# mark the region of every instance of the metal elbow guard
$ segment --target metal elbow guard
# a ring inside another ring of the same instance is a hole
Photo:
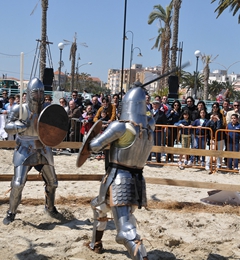
[[[4,129],[8,134],[12,134],[13,135],[15,134],[24,132],[27,128],[27,126],[23,123],[20,121],[18,120],[14,122],[10,122],[7,124],[6,125]]]
[[[94,152],[98,152],[103,148],[114,141],[118,139],[124,134],[126,130],[126,126],[125,123],[122,123],[118,121],[113,121],[103,133],[95,138],[91,141],[89,146],[90,150]]]

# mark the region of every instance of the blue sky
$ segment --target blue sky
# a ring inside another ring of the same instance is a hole
[[[93,65],[85,65],[80,67],[80,72],[88,73],[106,82],[109,68],[122,69],[122,49],[124,6],[124,0],[49,0],[49,6],[47,16],[48,25],[47,32],[49,41],[54,43],[50,47],[54,71],[58,70],[60,52],[57,45],[65,39],[72,41],[76,31],[78,43],[87,42],[88,48],[84,47],[79,44],[77,52],[80,56],[79,66],[90,61]],[[219,55],[215,61],[224,66],[214,63],[210,65],[211,70],[229,68],[228,72],[240,73],[240,62],[232,66],[233,62],[240,61],[240,25],[238,25],[237,16],[233,17],[231,12],[226,11],[217,20],[215,11],[217,3],[211,4],[211,0],[183,0],[180,12],[179,31],[179,42],[183,42],[182,61],[191,61],[191,65],[186,70],[192,72],[196,69],[196,58],[193,53],[198,50],[205,54],[215,56]],[[0,78],[3,73],[20,79],[20,53],[24,51],[24,79],[29,79],[31,71],[37,44],[36,39],[41,39],[41,1],[35,0],[2,0],[2,10],[0,18],[1,23],[0,30]],[[157,36],[158,26],[157,22],[151,25],[147,25],[148,17],[154,5],[160,4],[165,8],[171,0],[128,0],[126,30],[131,30],[134,34],[133,45],[141,49],[143,57],[137,57],[138,49],[134,49],[133,63],[141,63],[144,67],[160,65],[161,61],[161,55],[156,49],[150,50],[155,41],[150,38]],[[63,50],[62,57],[64,64],[62,71],[70,72],[71,62],[69,61],[70,45],[66,45]],[[131,33],[127,33],[128,39],[125,46],[125,68],[129,68],[130,59]],[[200,60],[198,70],[204,69]],[[37,7],[32,15],[30,15],[37,3]]]

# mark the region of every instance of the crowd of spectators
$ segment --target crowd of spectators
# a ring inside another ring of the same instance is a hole
[[[239,151],[239,132],[240,114],[239,101],[234,101],[232,108],[228,99],[223,100],[221,106],[217,101],[212,104],[211,111],[207,111],[206,103],[200,99],[195,105],[195,101],[190,95],[185,99],[186,103],[183,106],[179,100],[174,100],[170,105],[167,96],[160,97],[159,95],[152,97],[146,92],[146,105],[147,115],[152,116],[156,124],[156,128],[154,132],[154,145],[172,147],[177,144],[181,144],[182,148],[209,149],[214,149],[230,151]],[[109,123],[120,118],[121,109],[120,98],[119,94],[109,95],[102,94],[90,96],[86,94],[86,98],[78,94],[78,91],[74,90],[69,100],[63,97],[59,99],[59,104],[63,106],[69,118],[69,130],[65,140],[70,141],[84,141],[93,124],[100,119],[104,121],[103,130],[107,127]],[[0,101],[0,110],[1,114],[0,121],[0,139],[14,140],[14,137],[8,136],[4,129],[4,122],[11,111],[15,104],[19,104],[20,99],[19,95],[8,97],[7,91],[3,91]],[[191,167],[194,163],[198,163],[207,170],[209,170],[211,158],[208,156],[190,156],[186,154],[178,156],[178,167],[183,170],[186,166]],[[155,160],[159,163],[164,162],[174,162],[174,154],[152,153],[149,156],[148,161]],[[224,159],[225,165],[230,169],[238,169],[238,159]],[[52,103],[52,99],[51,95],[46,95],[45,100],[44,107]],[[222,164],[222,158],[216,158],[216,168],[221,168]],[[235,131],[224,131],[218,132],[216,140],[212,138],[219,129],[237,130]],[[22,103],[26,102],[26,92],[22,97]],[[96,159],[104,159],[104,155],[102,152]],[[69,149],[71,153],[78,152],[78,149]],[[210,129],[212,134],[210,136]]]
[[[240,116],[239,101],[233,101],[233,107],[231,107],[228,99],[224,100],[223,99],[222,108],[218,102],[212,103],[211,111],[207,111],[206,103],[200,99],[195,106],[195,100],[190,95],[186,99],[186,105],[182,107],[179,100],[174,100],[171,107],[167,102],[167,98],[165,95],[161,100],[158,95],[152,102],[150,97],[147,93],[146,100],[147,111],[155,118],[157,114],[161,115],[162,120],[155,120],[157,125],[155,130],[154,139],[154,144],[171,147],[175,145],[181,145],[182,148],[207,149],[213,149],[239,152],[239,130]],[[186,166],[191,167],[194,163],[200,165],[209,171],[212,157],[206,156],[182,155],[178,155],[178,167],[183,170]],[[225,164],[226,168],[232,170],[238,170],[238,159],[230,159],[224,158],[224,163],[220,157],[216,159],[216,168],[219,169]],[[150,162],[152,157],[158,162],[166,162],[175,160],[173,154],[156,153],[158,154],[151,154],[148,159]]]

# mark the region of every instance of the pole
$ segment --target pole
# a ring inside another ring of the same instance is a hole
[[[129,77],[129,88],[130,90],[131,82],[131,70],[133,55],[133,44],[132,42],[131,47],[130,62]]]
[[[126,20],[127,4],[127,0],[125,0],[124,11],[124,18],[123,33],[123,38],[122,53],[122,67],[121,82],[121,99],[122,101],[123,85],[123,80],[124,64],[125,48],[125,41],[126,25]]]
[[[19,120],[23,119],[22,118],[22,103],[23,87],[23,75],[24,59],[24,54],[25,53],[21,52],[20,59],[20,105],[19,116]]]
[[[196,72],[195,77],[194,92],[194,98],[196,98],[197,90],[197,80],[198,66],[198,62],[199,56],[197,56],[196,59]]]
[[[59,75],[58,79],[59,85],[59,89],[61,92],[61,86],[60,81],[61,77],[60,79],[61,73],[61,66],[62,60],[61,62],[62,58],[62,49],[60,49],[60,56],[59,69]]]

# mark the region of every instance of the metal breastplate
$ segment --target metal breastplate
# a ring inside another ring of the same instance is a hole
[[[22,133],[21,134],[21,135],[32,136],[38,136],[37,129],[38,114],[32,114],[31,116],[30,114],[30,118],[29,120],[30,124],[28,128]]]
[[[132,143],[132,144],[127,147],[121,148],[123,147],[118,147],[116,142],[113,143],[110,148],[110,162],[123,165],[132,168],[137,168],[141,169],[143,168],[150,153],[153,145],[153,134],[152,130],[142,129],[140,131],[140,128],[136,126],[135,131],[136,129],[136,134],[135,138]]]

